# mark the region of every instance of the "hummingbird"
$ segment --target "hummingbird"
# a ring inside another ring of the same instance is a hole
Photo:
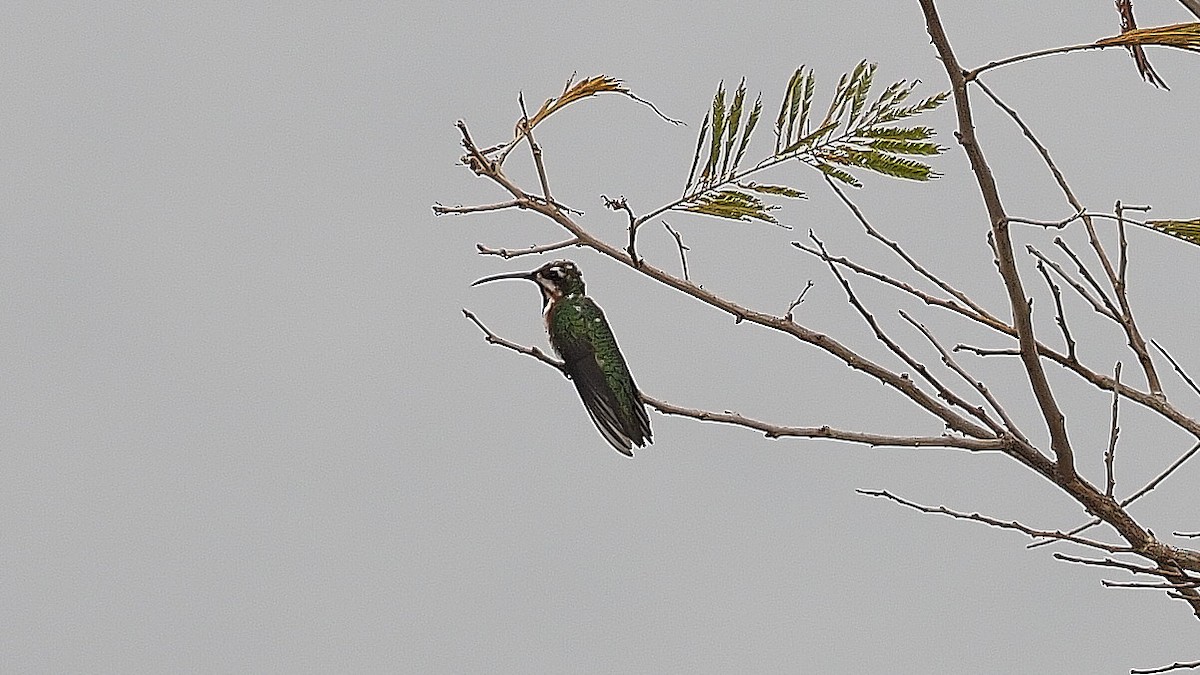
[[[564,371],[574,384],[591,419],[606,441],[622,454],[632,457],[632,446],[642,447],[652,439],[649,419],[639,392],[602,310],[585,292],[585,285],[578,267],[571,260],[555,260],[531,271],[493,275],[475,281],[471,286],[502,279],[523,279],[535,282],[541,291],[544,318],[551,346],[564,363]]]

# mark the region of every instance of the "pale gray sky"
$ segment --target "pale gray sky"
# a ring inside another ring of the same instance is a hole
[[[813,66],[822,103],[839,75],[863,58],[879,63],[880,82],[919,77],[925,96],[946,86],[916,3],[492,3],[320,3],[301,8],[234,2],[215,4],[20,3],[0,27],[3,204],[0,208],[0,401],[0,664],[5,672],[698,672],[1105,673],[1196,657],[1196,625],[1184,605],[1147,591],[1103,590],[1099,579],[1125,577],[1067,565],[1015,534],[925,515],[855,494],[855,488],[886,488],[918,501],[1066,530],[1086,517],[1044,482],[1001,457],[784,440],[652,413],[656,443],[628,461],[603,443],[566,380],[534,361],[487,345],[459,311],[466,306],[508,338],[545,346],[537,294],[532,285],[467,286],[476,277],[540,264],[477,257],[474,244],[521,247],[563,236],[527,212],[434,219],[430,204],[498,201],[502,194],[461,167],[455,119],[465,119],[481,144],[508,138],[522,90],[532,105],[558,92],[570,73],[615,75],[689,127],[673,127],[619,96],[578,105],[538,128],[557,198],[584,211],[588,228],[620,242],[624,217],[602,208],[600,194],[625,195],[640,212],[673,198],[685,179],[698,126],[719,80],[761,91],[769,118],[794,67]],[[815,350],[729,319],[588,252],[570,250],[608,316],[642,389],[678,404],[741,412],[779,423],[928,434],[941,428],[877,384]],[[1194,112],[1200,105],[1196,55],[1150,50],[1172,93],[1142,84],[1125,52],[1110,49],[1016,65],[986,80],[1035,127],[1089,207],[1149,202],[1159,217],[1196,217]],[[781,213],[792,229],[676,217],[697,280],[740,303],[780,312],[811,277],[817,284],[796,317],[891,364],[822,267],[787,244],[814,229],[832,249],[899,273],[809,171],[792,168],[773,176],[813,195]],[[935,159],[945,178],[927,186],[871,178],[853,196],[880,227],[997,311],[1004,306],[984,242],[985,220],[960,152]],[[942,3],[945,23],[965,65],[1114,34],[1119,25],[1110,1]],[[1199,249],[1133,233],[1132,293],[1142,327],[1200,371],[1191,349],[1200,321],[1176,289],[1193,288]],[[1012,213],[1039,219],[1070,215],[1035,156],[1010,123],[978,98],[978,127]],[[1187,439],[1127,407],[1118,459],[1118,493],[1131,492],[1187,448]],[[1107,400],[1054,369],[1084,471],[1101,480]],[[1159,534],[1197,528],[1199,463],[1142,501],[1134,512]],[[1119,335],[1071,304],[1085,356],[1103,371],[1122,356]],[[1011,361],[965,362],[1035,420]],[[875,311],[931,364],[936,357],[893,316],[899,298],[856,281]],[[949,342],[989,338],[924,308],[905,304]],[[643,235],[641,253],[672,270],[676,249],[657,224]],[[1189,20],[1173,1],[1138,0],[1142,26]],[[953,146],[949,108],[927,118]],[[1018,238],[1047,247],[1053,234],[1020,230]],[[514,175],[531,179],[524,157],[514,157]]]

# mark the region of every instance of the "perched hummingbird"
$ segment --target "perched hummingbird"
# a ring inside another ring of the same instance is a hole
[[[652,440],[649,420],[638,390],[601,309],[593,300],[586,296],[584,282],[576,265],[570,260],[555,260],[531,271],[494,275],[477,280],[472,285],[503,279],[525,279],[537,283],[542,295],[544,318],[552,347],[564,362],[566,372],[573,382],[592,420],[605,439],[620,453],[633,457],[632,446],[641,447]]]

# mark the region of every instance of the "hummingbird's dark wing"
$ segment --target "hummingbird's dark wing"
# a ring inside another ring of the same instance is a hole
[[[552,308],[547,320],[552,345],[563,359],[567,370],[592,420],[605,439],[621,453],[632,457],[632,446],[644,446],[651,438],[649,420],[631,375],[601,310],[588,297],[563,298]]]

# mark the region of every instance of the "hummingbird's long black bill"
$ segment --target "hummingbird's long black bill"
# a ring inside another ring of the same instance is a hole
[[[492,281],[506,279],[523,279],[533,281],[534,279],[534,272],[530,271],[531,272],[519,272],[500,274],[490,276],[479,279],[471,284],[473,286]]]

